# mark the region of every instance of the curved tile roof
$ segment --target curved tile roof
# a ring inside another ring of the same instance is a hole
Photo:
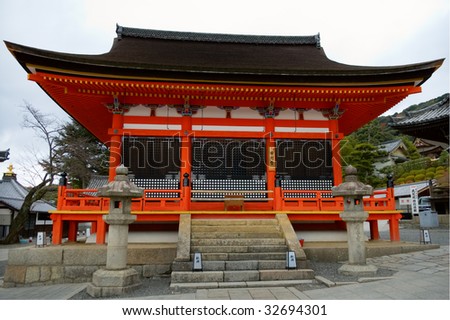
[[[23,203],[24,199],[29,191],[13,178],[6,179],[0,180],[0,201],[13,208],[16,210],[20,209]],[[51,210],[55,210],[55,207],[42,200],[39,200],[34,203],[30,211],[39,212],[47,212]]]
[[[419,85],[428,79],[437,68],[443,63],[443,59],[409,65],[376,67],[370,66],[356,66],[339,63],[329,59],[320,45],[319,35],[309,36],[270,36],[219,34],[165,31],[117,26],[117,36],[109,52],[97,55],[88,55],[63,53],[33,48],[4,41],[8,48],[29,74],[38,71],[66,74],[85,74],[89,76],[137,79],[180,81],[194,81],[199,82],[264,84],[344,86],[371,86],[391,84],[396,85]]]
[[[449,94],[446,94],[443,99],[434,104],[422,109],[414,111],[407,112],[406,117],[392,124],[392,127],[410,126],[429,122],[449,118],[450,114],[449,101]]]

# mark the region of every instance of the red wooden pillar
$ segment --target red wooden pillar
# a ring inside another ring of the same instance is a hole
[[[387,194],[388,202],[387,209],[390,210],[395,210],[395,200],[394,189],[393,185],[387,187]]]
[[[330,120],[330,126],[332,150],[332,165],[333,169],[334,185],[337,186],[343,182],[342,175],[342,161],[340,153],[340,143],[343,136],[339,133],[338,128],[338,120]]]
[[[389,221],[390,236],[390,240],[393,241],[400,241],[399,221],[399,216],[401,217],[401,215],[393,215],[392,216]]]
[[[78,222],[76,221],[69,221],[68,242],[76,242],[77,236]]]
[[[97,224],[96,242],[98,244],[105,244],[106,234],[106,224],[104,220],[102,215],[99,215],[97,219],[97,221],[96,226]]]
[[[60,214],[53,214],[52,213],[51,218],[53,222],[52,229],[52,244],[56,245],[60,245],[62,242],[63,223],[62,218]]]
[[[266,152],[266,165],[267,185],[268,197],[275,199],[269,202],[274,210],[279,210],[281,209],[279,204],[281,200],[280,195],[279,188],[277,189],[275,185],[276,175],[276,143],[272,136],[275,130],[274,118],[266,118],[265,123],[265,130]]]
[[[122,108],[117,110],[113,111],[112,126],[112,134],[110,138],[110,152],[109,175],[109,181],[114,180],[116,167],[118,167],[122,162],[122,147],[121,149],[122,138],[120,134],[119,135],[119,130],[123,128],[123,112]]]
[[[94,233],[98,232],[97,231],[97,223],[96,221],[92,221],[91,224],[91,234]]]
[[[181,142],[181,146],[180,155],[181,159],[180,178],[180,183],[182,202],[182,206],[183,210],[190,210],[191,202],[191,183],[192,179],[191,164],[191,157],[192,151],[191,138],[189,134],[192,128],[192,120],[191,116],[184,115],[182,119]]]
[[[378,220],[369,220],[370,232],[370,239],[373,240],[379,240],[380,238],[379,231]]]
[[[63,206],[65,202],[65,193],[67,186],[65,185],[61,185],[61,183],[58,187],[57,207],[57,210],[62,210]]]

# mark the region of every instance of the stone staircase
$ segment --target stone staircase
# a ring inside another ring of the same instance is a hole
[[[295,239],[298,247],[296,251],[297,261],[297,269],[286,269],[286,252],[291,249],[287,240],[285,232],[277,219],[192,219],[190,224],[189,255],[185,254],[185,259],[176,259],[172,265],[171,285],[176,286],[182,284],[195,284],[198,288],[202,282],[206,286],[216,283],[220,286],[244,285],[249,286],[254,282],[269,281],[284,281],[314,279],[314,272],[307,268],[306,257]],[[202,271],[193,271],[193,261],[195,253],[200,253],[202,260]],[[179,249],[183,247],[179,245]]]

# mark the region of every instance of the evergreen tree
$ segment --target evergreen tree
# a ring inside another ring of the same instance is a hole
[[[104,175],[108,173],[108,166],[109,156],[108,148],[76,121],[72,120],[63,126],[56,141],[56,165],[61,172],[67,172],[69,180],[73,187],[78,188],[85,188],[90,180],[93,174]]]
[[[382,186],[384,184],[383,180],[378,177],[374,174],[375,168],[374,164],[377,158],[383,156],[383,152],[379,152],[378,148],[369,143],[357,143],[352,150],[348,152],[344,159],[346,165],[351,165],[355,167],[358,171],[358,176],[361,181],[366,184],[369,184],[374,187]]]
[[[416,147],[409,137],[404,135],[402,136],[402,140],[406,147],[408,152],[408,156],[409,160],[415,160],[420,158],[421,156]]]
[[[368,143],[376,146],[384,142],[396,139],[398,135],[397,131],[388,126],[386,122],[381,118],[377,118],[355,131],[350,135],[360,143]]]

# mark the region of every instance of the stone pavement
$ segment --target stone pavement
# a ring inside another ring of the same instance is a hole
[[[402,254],[398,254],[368,259],[368,263],[374,264],[380,267],[393,269],[398,271],[394,276],[388,279],[364,282],[369,279],[362,279],[357,283],[341,285],[337,284],[331,287],[302,291],[292,287],[279,286],[255,288],[199,289],[194,293],[157,296],[150,296],[135,298],[141,300],[250,300],[254,299],[275,300],[375,300],[379,299],[386,300],[449,300],[449,246],[442,246],[438,249]],[[39,299],[68,299],[85,288],[87,284],[62,284],[60,285],[42,286],[18,288],[0,288],[0,299],[20,299],[24,300]]]

